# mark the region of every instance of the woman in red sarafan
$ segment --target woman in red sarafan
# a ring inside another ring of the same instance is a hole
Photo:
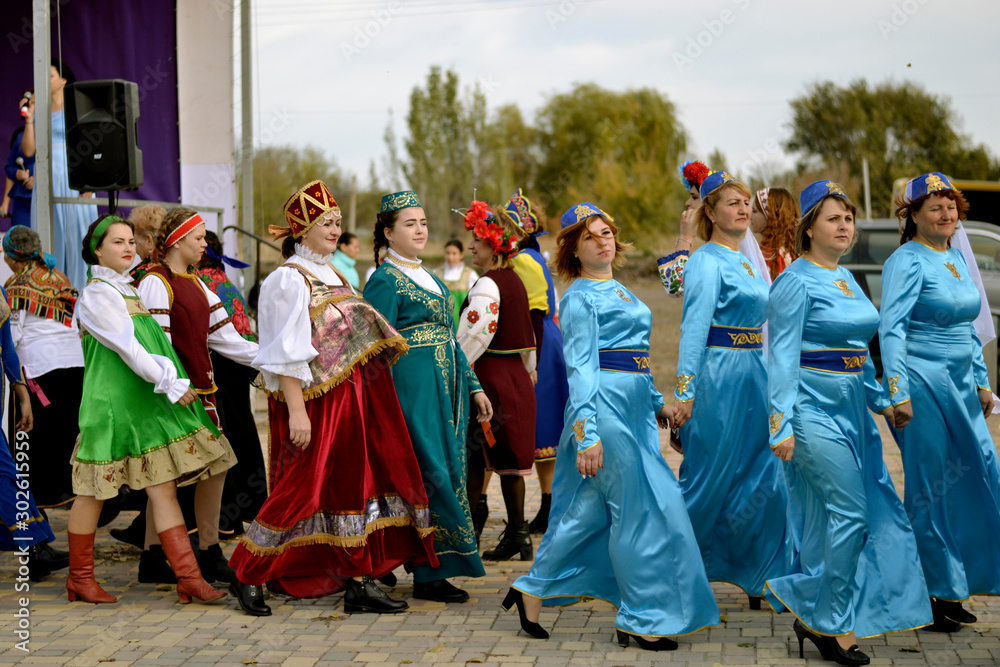
[[[294,193],[283,209],[290,228],[270,228],[282,241],[284,261],[263,283],[258,307],[260,352],[253,365],[262,372],[269,395],[270,495],[236,549],[230,562],[238,576],[231,588],[246,613],[269,616],[260,586],[266,582],[273,591],[297,597],[320,597],[346,588],[346,612],[392,613],[407,609],[406,601],[391,599],[373,582],[403,564],[437,566],[428,500],[390,374],[392,364],[409,349],[404,339],[329,263],[340,234],[340,209],[325,184],[315,180]]]
[[[476,235],[469,248],[472,259],[482,276],[470,291],[459,322],[457,338],[494,409],[488,430],[474,420],[470,421],[467,438],[469,474],[467,484],[470,506],[477,507],[481,495],[486,469],[499,474],[508,518],[507,526],[497,547],[483,552],[484,560],[508,560],[518,554],[523,561],[532,559],[533,549],[528,524],[524,519],[525,476],[533,469],[535,452],[536,399],[533,386],[535,378],[536,345],[525,285],[511,267],[510,259],[518,252],[518,241],[523,234],[504,209],[492,210],[483,202],[473,201],[465,217],[465,227]]]

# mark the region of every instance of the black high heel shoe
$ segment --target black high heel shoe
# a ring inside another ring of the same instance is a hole
[[[961,630],[961,625],[951,615],[952,610],[947,602],[932,597],[930,598],[934,623],[921,629],[926,631],[942,633],[952,633]],[[963,612],[968,613],[961,607],[960,603],[953,603]]]
[[[678,643],[669,637],[661,637],[655,640],[648,640],[641,636],[628,633],[621,630],[617,630],[617,639],[619,647],[626,648],[629,644],[630,637],[635,639],[640,648],[651,651],[672,651],[678,649]]]
[[[870,664],[870,658],[860,650],[857,644],[853,645],[847,649],[842,648],[834,636],[822,636],[806,629],[797,618],[793,625],[793,629],[799,642],[800,659],[804,657],[803,643],[806,638],[810,639],[820,652],[824,660],[833,661],[842,665],[866,665]]]
[[[756,596],[748,595],[749,605],[750,610],[761,610],[761,605],[763,598],[762,596]]]
[[[506,596],[501,604],[501,608],[505,611],[509,611],[511,607],[516,604],[518,612],[521,627],[526,633],[535,638],[542,639],[547,639],[550,635],[536,622],[529,621],[526,617],[523,601],[523,594],[516,589],[510,588]]]

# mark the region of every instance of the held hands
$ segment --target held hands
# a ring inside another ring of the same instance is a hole
[[[596,476],[598,469],[603,468],[603,445],[599,442],[583,452],[578,452],[576,461],[578,470],[585,479],[588,476]]]
[[[295,410],[289,409],[289,439],[293,444],[301,449],[305,449],[310,444],[311,436],[311,423],[307,414],[304,409]]]
[[[194,390],[189,387],[187,391],[178,399],[177,403],[185,408],[195,402],[193,401],[198,400],[197,395]]]
[[[673,416],[673,408],[664,405],[655,417],[658,425],[660,429],[669,430],[671,427],[671,423]]]
[[[784,461],[788,462],[792,460],[795,446],[795,440],[794,436],[791,436],[772,449],[775,456]]]
[[[478,392],[472,395],[472,402],[477,410],[477,421],[481,423],[491,421],[493,414],[492,406],[488,398],[484,392]]]
[[[693,400],[691,401],[682,402],[675,399],[673,406],[672,425],[673,427],[678,428],[682,427],[691,417],[693,406]]]
[[[894,425],[896,429],[903,429],[913,417],[913,413],[912,402],[908,401],[897,405],[891,411],[886,413],[890,420]]]
[[[994,405],[994,400],[992,391],[987,389],[979,389],[978,394],[979,400],[984,413],[984,417],[988,418],[992,412]]]

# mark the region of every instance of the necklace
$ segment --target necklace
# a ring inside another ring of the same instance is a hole
[[[421,268],[422,264],[419,262],[414,262],[405,260],[390,253],[387,256],[388,261],[402,268],[404,268],[416,270]]]

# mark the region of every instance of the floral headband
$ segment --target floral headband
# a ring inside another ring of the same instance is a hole
[[[483,201],[473,201],[467,210],[464,217],[464,225],[466,229],[473,232],[475,236],[489,245],[494,253],[506,259],[510,258],[517,254],[519,248],[516,231],[504,228],[496,214]]]

